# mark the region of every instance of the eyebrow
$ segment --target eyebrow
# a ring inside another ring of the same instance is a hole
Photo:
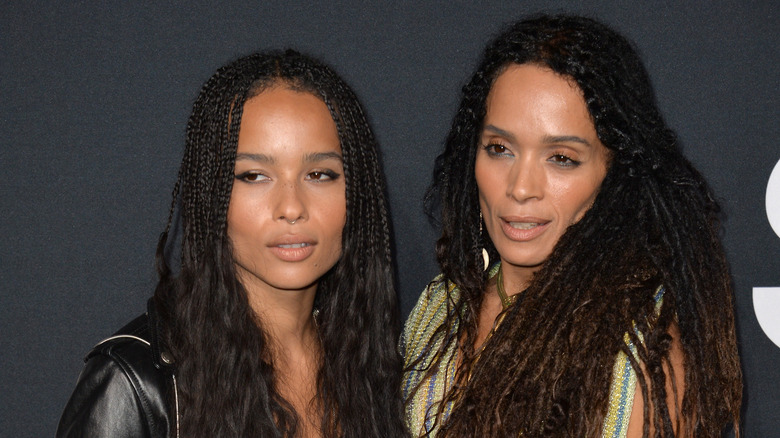
[[[311,153],[304,156],[303,162],[308,163],[312,163],[324,161],[332,159],[338,160],[338,161],[343,163],[343,159],[342,155],[336,152],[321,152],[317,153]]]
[[[320,152],[318,153],[310,153],[305,155],[302,161],[305,163],[314,163],[334,159],[343,162],[343,158],[341,154],[334,152]],[[243,153],[238,153],[236,156],[236,161],[252,161],[270,164],[275,164],[277,160],[273,157],[265,154]]]
[[[582,137],[570,135],[564,135],[562,136],[545,136],[541,141],[546,144],[572,142],[579,143],[592,147],[592,144]],[[510,132],[489,124],[485,126],[484,130],[489,131],[501,136],[505,137],[511,141],[516,142],[515,136]]]
[[[484,127],[484,130],[490,131],[501,136],[505,137],[514,142],[516,139],[514,135],[508,131],[499,128],[493,125],[489,124]]]
[[[544,143],[560,143],[571,142],[580,143],[590,147],[593,145],[589,142],[583,138],[576,136],[568,135],[566,136],[545,136],[543,140]]]
[[[274,164],[276,160],[272,157],[264,154],[242,153],[237,153],[236,157],[236,161],[253,161],[266,163],[270,164]]]

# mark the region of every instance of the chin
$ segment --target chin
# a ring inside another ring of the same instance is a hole
[[[310,279],[300,275],[293,275],[285,278],[281,278],[274,282],[269,281],[269,284],[278,289],[283,290],[289,290],[293,291],[306,289],[316,284],[318,279]]]
[[[551,253],[551,251],[502,251],[497,249],[502,261],[511,265],[529,268],[540,266],[544,263]]]

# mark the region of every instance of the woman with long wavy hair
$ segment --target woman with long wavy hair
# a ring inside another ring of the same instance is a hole
[[[681,153],[674,133],[667,127],[657,107],[646,70],[631,43],[604,24],[582,17],[541,15],[516,22],[488,44],[475,73],[467,83],[442,154],[437,158],[428,208],[441,216],[441,236],[436,245],[441,273],[422,294],[405,327],[401,347],[405,355],[404,388],[407,424],[415,436],[473,437],[477,436],[714,437],[730,424],[738,435],[742,385],[735,331],[731,282],[719,234],[718,206],[703,178]]]
[[[376,144],[365,115],[353,92],[328,66],[293,51],[257,53],[224,65],[205,83],[195,103],[187,128],[184,156],[175,187],[168,224],[158,243],[157,258],[159,282],[145,314],[93,349],[60,422],[57,436],[92,436],[379,437],[403,435],[399,356],[394,345],[399,324],[392,274],[387,204]],[[169,261],[175,242],[180,240],[180,260]]]

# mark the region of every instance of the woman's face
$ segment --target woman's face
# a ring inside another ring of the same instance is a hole
[[[487,98],[487,111],[476,157],[475,171],[481,209],[487,231],[507,268],[514,267],[532,273],[543,263],[567,228],[579,220],[593,203],[607,170],[608,151],[598,138],[580,89],[574,83],[546,68],[528,64],[514,64],[498,76]]]
[[[234,181],[227,216],[227,231],[232,243],[239,278],[250,293],[271,291],[313,289],[321,278],[340,258],[342,234],[346,218],[345,180],[341,149],[336,127],[326,106],[320,99],[309,93],[294,91],[279,84],[246,101],[244,106],[238,141]]]

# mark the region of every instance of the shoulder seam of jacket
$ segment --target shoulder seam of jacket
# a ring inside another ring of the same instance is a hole
[[[147,345],[147,346],[151,346],[150,342],[142,338],[136,336],[130,335],[116,335],[105,339],[96,344],[93,348],[94,349],[110,341],[118,339],[133,339],[141,342]]]

